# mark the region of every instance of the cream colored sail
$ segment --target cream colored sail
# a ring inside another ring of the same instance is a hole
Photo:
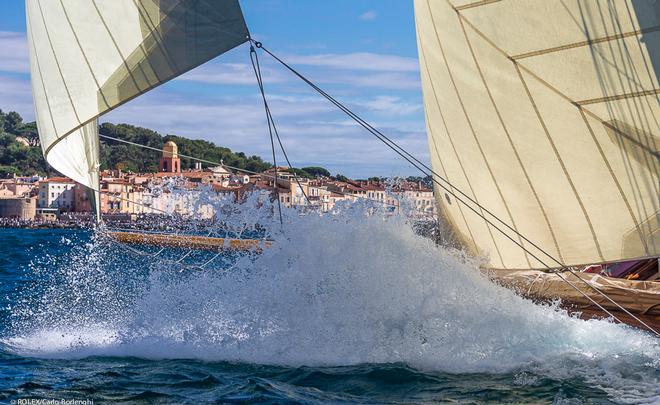
[[[522,234],[568,266],[660,255],[660,153],[660,114],[658,73],[660,68],[660,2],[638,0],[414,0],[429,144],[433,169]],[[488,256],[490,268],[526,269],[546,267],[441,189],[436,188],[439,207],[468,248]],[[556,263],[510,231],[508,235],[522,244],[546,264],[556,267]]]
[[[42,148],[46,159],[54,168],[78,182],[95,190],[99,189],[99,155],[97,117],[127,101],[173,78],[246,41],[248,32],[237,0],[202,1],[174,0],[26,0],[27,28],[35,109]]]

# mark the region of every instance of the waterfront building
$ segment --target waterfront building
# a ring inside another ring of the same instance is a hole
[[[73,211],[80,213],[91,213],[92,211],[91,203],[89,197],[90,197],[88,189],[81,185],[76,183],[74,189],[74,207]]]
[[[129,185],[125,179],[104,179],[101,183],[101,193],[100,197],[101,205],[101,212],[106,213],[130,213],[132,205],[130,200],[128,199],[129,191]]]
[[[57,210],[58,212],[71,211],[75,210],[75,194],[74,190],[75,186],[75,182],[69,178],[63,177],[54,177],[39,182],[39,187],[37,208],[48,208]]]
[[[36,197],[31,197],[18,197],[0,198],[0,218],[11,218],[25,220],[33,220],[36,215]]]
[[[29,196],[34,191],[36,187],[35,183],[39,181],[39,179],[25,178],[16,177],[11,179],[0,180],[0,198],[7,198],[14,197]]]

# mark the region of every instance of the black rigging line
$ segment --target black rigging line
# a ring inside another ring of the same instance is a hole
[[[278,132],[276,125],[266,98],[263,84],[263,80],[258,55],[251,44],[250,53],[251,60],[260,89],[263,100],[266,113],[270,125],[272,124],[273,131],[277,140],[284,157],[290,170],[293,175],[296,182],[308,204],[312,204],[304,190],[301,183],[289,159]]]
[[[497,216],[460,190],[432,169],[371,125],[355,113],[327,93],[307,78],[263,46],[263,44],[250,38],[251,50],[255,47],[262,49],[273,58],[346,114],[405,160],[426,175],[432,174],[431,180],[492,226],[504,236],[530,255],[550,271],[554,269],[540,259],[520,242],[516,240],[486,217],[483,213],[479,213],[475,208],[456,195],[453,190],[491,216],[505,227],[563,268],[596,292],[658,336],[660,334],[644,322],[590,283],[580,277],[570,268],[538,246]],[[623,322],[595,301],[558,272],[554,272],[557,276],[618,322]],[[449,187],[443,184],[436,179],[443,180]]]
[[[268,112],[268,106],[264,90],[260,72],[255,63],[253,55],[256,57],[256,52],[251,43],[250,48],[250,58],[252,65],[260,90],[266,111],[267,121],[270,138],[274,170],[274,186],[276,194],[280,224],[283,226],[283,222],[281,204],[279,193],[278,178],[278,173],[275,149],[273,133],[270,116]]]

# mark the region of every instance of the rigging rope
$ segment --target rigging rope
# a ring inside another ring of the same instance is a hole
[[[266,114],[272,143],[273,137],[273,132],[274,132],[286,161],[288,166],[292,173],[296,182],[308,204],[312,204],[311,203],[301,184],[297,175],[289,159],[278,132],[269,106],[266,98],[260,66],[258,56],[252,44],[250,47],[250,57],[252,65],[259,87],[264,104]],[[275,163],[275,173],[277,176],[277,166]],[[272,124],[273,131],[270,130]],[[275,153],[273,148],[273,157]]]
[[[503,235],[552,272],[553,268],[541,260],[520,242],[516,240],[503,230],[494,224],[483,213],[479,212],[455,194],[454,189],[459,194],[488,214],[521,239],[525,241],[589,287],[656,335],[660,337],[660,333],[654,329],[586,280],[581,278],[570,268],[566,266],[560,261],[533,242],[496,215],[471,198],[455,186],[394,141],[372,126],[358,115],[331,96],[295,69],[266,48],[261,43],[250,38],[251,46],[261,49],[347,115],[422,173],[431,177],[432,181],[492,226]],[[622,321],[590,297],[558,272],[554,272],[557,276],[599,308],[618,322],[622,323]],[[447,183],[448,187],[437,180]]]
[[[257,55],[252,44],[250,50],[250,57],[255,74],[257,78],[258,83],[263,100],[266,111],[268,130],[269,131],[272,154],[274,171],[275,180],[274,181],[274,186],[277,198],[277,203],[280,223],[283,227],[283,222],[281,204],[279,193],[277,162],[276,157],[273,133],[270,116],[268,112],[268,107],[263,86],[261,79],[260,73],[255,66],[255,63],[253,59],[253,54]]]

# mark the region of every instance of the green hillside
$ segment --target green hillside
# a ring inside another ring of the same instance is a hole
[[[5,113],[0,110],[0,178],[14,174],[31,175],[36,174],[52,176],[58,174],[45,161],[40,148],[37,128],[34,122],[24,123],[20,114],[13,112]],[[257,156],[247,156],[242,152],[234,152],[228,148],[218,146],[205,140],[193,140],[173,135],[163,136],[152,130],[131,125],[103,123],[100,127],[100,134],[109,136],[160,149],[166,141],[171,140],[178,144],[179,153],[215,162],[223,161],[228,165],[257,172],[262,171],[272,166]],[[102,169],[115,168],[137,172],[153,172],[158,170],[158,161],[162,153],[109,140],[102,139],[100,153]],[[182,169],[192,168],[195,164],[191,159],[182,159]]]

